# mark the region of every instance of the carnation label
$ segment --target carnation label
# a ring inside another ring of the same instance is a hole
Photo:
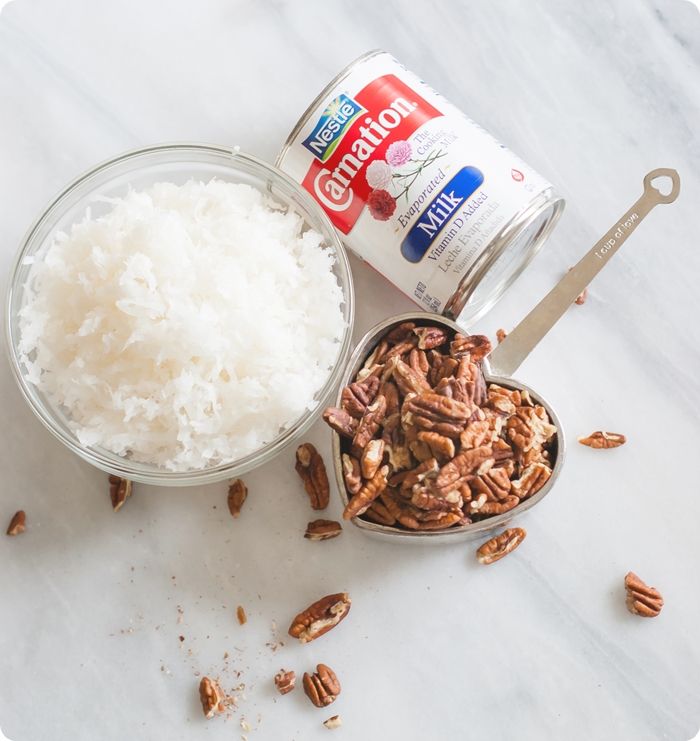
[[[276,164],[301,184],[322,207],[350,249],[359,255],[426,310],[474,318],[485,311],[519,273],[548,235],[564,205],[544,178],[385,52],[371,52],[348,67],[323,91],[294,128]]]

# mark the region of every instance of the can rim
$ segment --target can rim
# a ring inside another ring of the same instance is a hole
[[[551,187],[543,190],[518,213],[513,216],[489,241],[486,247],[460,281],[457,288],[447,301],[442,315],[460,323],[471,324],[489,311],[527,267],[541,249],[559,220],[565,207],[565,200]],[[479,310],[460,321],[460,315],[486,275],[509,246],[547,210],[551,212],[529,244],[518,264],[510,273]]]
[[[349,63],[328,83],[324,87],[321,91],[307,107],[299,118],[288,136],[275,160],[275,166],[279,168],[281,163],[293,142],[297,137],[300,131],[308,121],[313,111],[317,109],[321,101],[325,98],[332,88],[336,86],[351,73],[353,69],[361,63],[371,58],[384,54],[391,56],[387,51],[378,48],[366,52]]]

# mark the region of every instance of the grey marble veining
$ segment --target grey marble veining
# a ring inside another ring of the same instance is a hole
[[[698,585],[700,497],[693,467],[700,442],[700,326],[698,216],[700,194],[700,12],[687,0],[520,2],[263,2],[222,0],[147,2],[15,0],[0,14],[0,271],[6,275],[20,237],[45,203],[62,185],[96,162],[138,145],[177,139],[236,144],[271,161],[304,107],[337,71],[368,48],[385,47],[554,182],[569,202],[564,217],[541,256],[477,329],[511,328],[640,194],[643,174],[656,166],[678,168],[683,191],[675,205],[656,209],[593,284],[586,305],[572,308],[518,372],[558,407],[572,452],[556,490],[522,521],[529,536],[518,552],[494,567],[477,567],[470,545],[416,550],[369,541],[349,526],[338,540],[315,545],[300,538],[309,514],[292,472],[293,450],[247,477],[251,494],[240,521],[229,518],[223,485],[184,490],[140,488],[117,516],[109,508],[104,475],[74,458],[49,436],[22,403],[5,364],[0,364],[0,398],[5,419],[0,447],[0,526],[21,506],[28,512],[29,531],[19,539],[0,538],[0,726],[13,741],[181,741],[198,738],[285,741],[327,738],[321,721],[336,712],[345,720],[337,738],[395,740],[588,741],[686,741],[700,728],[700,592]],[[314,644],[270,649],[272,620],[283,635],[294,612],[320,595],[346,588],[353,597],[352,613],[341,627]],[[276,698],[270,679],[281,665],[303,673],[323,660],[340,675],[344,692],[327,713],[313,709],[301,692]],[[356,259],[352,260],[358,300],[357,336],[379,319],[412,305]],[[219,674],[227,687],[245,682],[245,698],[231,718],[204,722],[196,699],[197,672]],[[654,622],[636,619],[625,611],[622,578],[630,568],[663,591],[667,607]],[[576,436],[601,428],[625,432],[629,445],[601,455],[576,445]],[[317,424],[310,437],[327,454],[328,434]],[[238,627],[233,612],[244,604],[250,622]]]

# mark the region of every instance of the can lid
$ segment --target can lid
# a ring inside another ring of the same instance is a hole
[[[446,304],[443,314],[461,324],[472,323],[489,311],[533,259],[550,234],[561,215],[565,204],[565,200],[549,188],[538,195],[527,207],[517,214],[499,231],[462,279],[457,289]]]

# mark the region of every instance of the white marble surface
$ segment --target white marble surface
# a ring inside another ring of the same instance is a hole
[[[185,491],[139,488],[118,516],[109,507],[104,475],[71,456],[45,432],[20,399],[6,364],[0,364],[0,395],[5,423],[0,434],[0,523],[23,506],[30,526],[21,538],[0,537],[0,726],[13,741],[174,741],[194,739],[309,740],[328,737],[320,722],[334,712],[345,718],[338,739],[425,739],[685,741],[700,727],[699,493],[697,481],[700,345],[698,207],[700,200],[700,13],[685,0],[581,2],[307,2],[16,0],[0,15],[0,271],[4,276],[28,222],[60,186],[95,162],[137,145],[180,139],[236,144],[271,161],[300,112],[335,71],[368,48],[385,46],[557,184],[569,203],[549,247],[478,329],[510,328],[640,193],[642,174],[658,165],[678,168],[684,187],[677,204],[656,211],[593,284],[587,305],[573,308],[521,369],[521,377],[546,392],[565,423],[572,452],[553,495],[521,520],[530,535],[517,553],[490,569],[476,566],[471,545],[417,550],[372,542],[350,527],[335,542],[309,543],[300,536],[310,514],[292,468],[293,450],[248,477],[251,497],[239,522],[226,513],[224,484]],[[310,646],[266,647],[274,619],[283,632],[296,610],[322,594],[347,588],[355,601],[344,625]],[[332,665],[343,681],[343,694],[328,712],[313,709],[301,692],[276,698],[270,680],[281,665],[302,672],[322,660]],[[373,273],[354,260],[358,302],[357,331],[410,305]],[[231,719],[203,720],[197,701],[197,672],[219,674],[227,688],[245,681],[245,697]],[[662,589],[667,604],[657,621],[634,619],[624,608],[622,577],[629,568]],[[625,432],[629,445],[600,455],[575,444],[575,436],[599,428]],[[327,453],[329,434],[318,424],[310,437]],[[237,603],[246,606],[250,623],[240,628],[233,617]]]

